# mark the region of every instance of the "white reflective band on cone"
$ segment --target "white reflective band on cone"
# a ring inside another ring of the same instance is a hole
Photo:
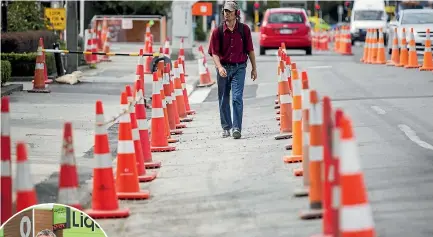
[[[152,92],[153,90],[153,95],[161,94],[160,93],[159,85],[158,81],[153,81],[152,85],[153,84],[152,90],[153,88]]]
[[[281,104],[287,104],[292,103],[293,99],[292,101],[292,98],[290,94],[282,94],[284,95],[280,95],[280,100]]]
[[[131,122],[130,116],[127,112],[126,114],[122,114],[120,117],[119,122],[122,123],[126,123],[130,122],[129,123]]]
[[[340,143],[340,175],[345,175],[360,174],[361,172],[361,167],[359,162],[358,153],[358,149],[356,143],[352,140],[342,140]]]
[[[366,204],[362,204],[360,205],[342,206],[340,209],[340,229],[342,232],[351,231],[357,231],[368,230],[374,227],[374,223],[372,218],[370,205]]]
[[[1,135],[4,136],[10,136],[10,118],[9,113],[6,113],[2,112],[1,115]]]
[[[302,109],[305,110],[309,110],[310,108],[311,103],[310,102],[310,90],[308,89],[303,89],[302,92],[302,99],[301,97],[302,103]]]
[[[182,90],[185,90],[186,88],[186,87],[185,83],[180,84],[182,85]]]
[[[173,99],[172,98],[171,96],[166,96],[166,99],[168,104],[172,104]]]
[[[11,170],[11,165],[10,161],[5,161],[1,160],[0,163],[1,177],[10,177],[12,175]]]
[[[339,209],[341,205],[341,190],[339,186],[333,186],[332,189],[332,208],[337,209]]]
[[[44,69],[44,63],[36,63],[35,68],[36,69],[40,70]]]
[[[178,66],[180,74],[184,74],[183,68],[183,64],[178,64],[179,68]]]
[[[309,121],[310,125],[322,125],[323,121],[322,123],[322,109],[320,104],[315,104],[310,107],[309,117]]]
[[[94,154],[94,156],[96,160],[96,168],[112,168],[112,165],[111,154],[109,153],[105,154]]]
[[[163,108],[152,108],[152,118],[162,118],[164,117],[164,113]]]
[[[147,119],[137,119],[137,123],[139,130],[148,130],[148,128],[149,128]]]
[[[303,132],[302,141],[303,139],[303,145],[305,146],[309,146],[310,144],[310,133],[308,132]]]
[[[323,146],[314,146],[310,145],[309,148],[309,157],[310,161],[322,161],[323,159]]]
[[[120,140],[118,142],[118,154],[128,154],[135,153],[135,149],[134,146],[133,141],[129,140],[126,141]]]
[[[302,94],[302,83],[300,79],[295,79],[297,80],[293,80],[292,83],[293,92],[293,96],[301,96]]]
[[[21,162],[17,163],[17,170],[15,182],[16,182],[16,190],[19,191],[28,191],[33,190],[34,187],[32,181],[30,169],[30,165],[27,160],[26,162]]]
[[[70,145],[69,143],[68,147],[62,149],[61,165],[71,165],[69,166],[75,165],[75,156],[71,153],[64,150],[69,150],[73,148],[71,143]],[[65,153],[67,152],[67,154]]]
[[[139,140],[140,140],[138,128],[134,128],[133,130],[132,128],[132,137],[134,141]]]
[[[302,119],[302,110],[293,110],[292,113],[292,121],[301,121]]]
[[[178,96],[183,96],[183,94],[182,89],[175,89],[175,94],[176,98]]]
[[[78,197],[77,187],[59,187],[58,197],[58,201],[63,204],[68,205],[72,205],[79,204]]]

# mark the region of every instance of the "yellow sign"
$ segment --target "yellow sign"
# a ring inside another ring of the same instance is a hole
[[[66,12],[65,8],[45,8],[45,18],[47,21],[47,28],[49,29],[60,30],[64,30],[66,27]]]

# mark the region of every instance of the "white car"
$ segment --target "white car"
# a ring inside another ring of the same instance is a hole
[[[392,52],[393,39],[394,33],[394,29],[397,28],[399,48],[401,47],[402,28],[405,28],[406,32],[406,37],[407,43],[409,43],[410,37],[411,28],[413,28],[414,33],[414,37],[416,45],[416,50],[418,54],[423,54],[425,46],[425,42],[427,35],[427,29],[430,29],[430,38],[433,46],[433,9],[406,9],[401,11],[396,21],[391,21],[389,24],[389,34],[387,48],[390,55]]]

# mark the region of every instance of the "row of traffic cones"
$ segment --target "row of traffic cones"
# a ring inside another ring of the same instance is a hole
[[[105,121],[102,101],[96,101],[96,107],[94,157],[97,162],[93,172],[92,208],[86,211],[92,218],[120,218],[129,216],[130,210],[119,207],[118,199],[150,199],[150,191],[140,189],[139,182],[151,182],[157,178],[157,173],[148,169],[156,169],[162,167],[161,162],[153,160],[152,152],[175,151],[175,147],[167,144],[179,142],[170,135],[179,135],[183,133],[180,129],[188,127],[182,122],[190,122],[194,120],[188,116],[196,113],[191,109],[185,85],[184,63],[180,54],[172,69],[162,61],[158,63],[158,70],[153,75],[152,115],[150,130],[144,100],[144,83],[143,58],[139,57],[136,72],[137,76],[133,86],[127,85],[121,95],[120,101],[122,113],[116,117],[119,123],[118,150],[116,173],[113,173],[112,162],[106,125],[117,120]],[[69,121],[64,124],[64,140],[62,148],[58,198],[57,202],[82,209],[78,195],[79,183],[73,146],[72,125]],[[1,106],[2,116],[1,137],[2,141],[1,160],[2,172],[1,180],[2,206],[1,215],[2,223],[12,216],[13,210],[12,206],[13,202],[11,160],[11,146],[9,116],[9,97],[3,97]],[[31,181],[31,175],[28,162],[26,143],[19,141],[17,145],[17,157],[16,212],[38,203],[34,186]],[[143,49],[139,52],[142,56]]]
[[[393,36],[391,58],[386,61],[386,51],[384,45],[383,33],[382,29],[368,29],[367,32],[366,41],[364,47],[363,57],[361,58],[361,62],[368,64],[384,64],[391,66],[409,68],[418,68],[422,71],[433,71],[433,64],[432,49],[430,33],[430,29],[426,30],[425,46],[422,65],[419,65],[414,36],[414,29],[410,28],[409,38],[409,42],[407,42],[407,35],[405,27],[402,30],[402,36],[399,40],[397,28],[395,28]],[[379,37],[377,37],[377,32],[379,32]]]
[[[328,51],[329,49],[329,45],[330,39],[329,32],[324,30],[315,28],[312,32],[312,47],[314,50],[321,51]]]
[[[1,189],[1,208],[0,219],[1,225],[13,215],[13,211],[19,212],[27,207],[38,204],[36,193],[31,176],[26,143],[22,141],[16,141],[16,160],[17,166],[15,174],[15,195],[16,204],[14,209],[13,203],[12,178],[13,173],[12,169],[11,148],[12,148],[10,122],[10,98],[7,96],[1,98],[1,170],[2,170],[0,183]],[[58,198],[57,202],[71,206],[80,209],[82,208],[78,198],[78,178],[72,138],[72,125],[69,121],[64,124],[63,140],[61,152],[59,179]]]
[[[350,26],[340,26],[336,31],[334,38],[335,38],[334,45],[334,51],[342,55],[353,55],[352,48],[352,44],[350,30]]]
[[[276,119],[280,121],[280,134],[276,135],[274,139],[291,139],[285,150],[292,150],[290,155],[283,157],[284,163],[303,163],[300,167],[293,170],[294,175],[303,177],[301,188],[293,193],[295,197],[304,197],[308,196],[309,208],[300,212],[300,218],[304,220],[323,218],[323,232],[316,236],[359,236],[366,237],[375,236],[375,229],[371,210],[364,182],[358,154],[356,141],[350,117],[339,108],[333,109],[329,97],[325,95],[321,98],[317,91],[310,87],[306,70],[299,73],[296,63],[293,63],[281,46],[278,52],[278,90],[276,103],[277,115]]]

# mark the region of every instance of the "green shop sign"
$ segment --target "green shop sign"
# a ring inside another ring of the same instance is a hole
[[[84,236],[89,237],[105,237],[105,235],[97,223],[96,223],[90,218],[82,212],[73,210],[68,207],[58,205],[54,205],[53,210],[53,229],[58,230],[63,229],[63,237],[82,237]]]

